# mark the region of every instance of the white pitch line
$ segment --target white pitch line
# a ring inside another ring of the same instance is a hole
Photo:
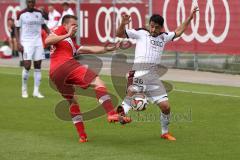
[[[184,90],[174,89],[173,91],[181,92],[188,93],[198,94],[209,95],[221,96],[228,97],[240,98],[240,96],[236,95],[222,94],[215,93],[211,92],[204,92],[192,91]]]
[[[236,95],[222,94],[215,93],[211,92],[203,92],[193,91],[185,90],[177,89],[173,89],[173,91],[188,93],[198,94],[209,95],[221,96],[225,97],[229,97],[240,98],[240,96]],[[0,74],[10,75],[14,75],[21,76],[21,73],[12,73],[0,72]],[[113,84],[110,82],[105,82],[105,84]],[[47,78],[49,77],[45,77],[43,78]]]

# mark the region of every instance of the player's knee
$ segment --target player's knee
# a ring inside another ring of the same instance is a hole
[[[70,105],[73,104],[77,104],[78,103],[77,100],[77,96],[73,95],[64,95],[64,98],[68,101]]]
[[[41,66],[34,66],[34,69],[41,69]]]
[[[24,65],[25,70],[29,71],[31,69],[31,65],[27,64]]]
[[[105,87],[105,86],[104,82],[100,79],[101,78],[97,76],[93,82],[92,84],[96,87],[94,88],[104,87]]]
[[[37,69],[41,69],[41,62],[34,62],[34,68]]]
[[[169,101],[162,101],[164,102],[160,102],[159,105],[160,108],[163,113],[168,114],[170,113],[170,106],[168,102]]]
[[[31,67],[31,61],[24,61],[24,63],[23,64],[25,69],[29,71]]]

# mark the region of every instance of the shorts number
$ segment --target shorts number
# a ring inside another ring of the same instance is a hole
[[[143,80],[139,78],[135,78],[134,81],[134,82],[139,84],[143,84]]]

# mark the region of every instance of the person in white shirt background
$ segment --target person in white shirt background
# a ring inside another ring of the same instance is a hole
[[[59,21],[58,25],[59,27],[62,23],[62,18],[66,15],[74,15],[74,13],[72,9],[70,7],[69,3],[65,2],[62,4],[63,9],[62,16],[60,20]]]
[[[18,14],[16,24],[16,36],[18,49],[22,54],[23,61],[22,82],[22,97],[24,98],[28,98],[27,85],[29,74],[30,68],[31,70],[32,61],[34,61],[33,66],[34,64],[34,86],[33,97],[41,98],[45,97],[39,92],[39,88],[41,80],[41,63],[43,59],[45,59],[44,51],[43,46],[41,34],[41,29],[45,29],[48,34],[50,32],[46,24],[45,25],[44,17],[41,11],[36,9],[35,8],[35,0],[26,0],[27,8],[23,10]]]
[[[48,7],[48,13],[49,11],[48,16],[49,19],[47,25],[50,30],[51,30],[58,26],[58,23],[61,18],[61,14],[54,8],[53,4],[49,4]]]

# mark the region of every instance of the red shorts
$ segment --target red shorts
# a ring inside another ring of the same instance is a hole
[[[84,89],[88,87],[91,83],[97,76],[97,74],[85,66],[80,64],[80,63],[75,60],[70,60],[65,63],[53,71],[50,75],[51,82],[50,85],[55,88],[61,93],[64,98],[68,99],[72,99],[75,91],[74,86],[78,86]]]

